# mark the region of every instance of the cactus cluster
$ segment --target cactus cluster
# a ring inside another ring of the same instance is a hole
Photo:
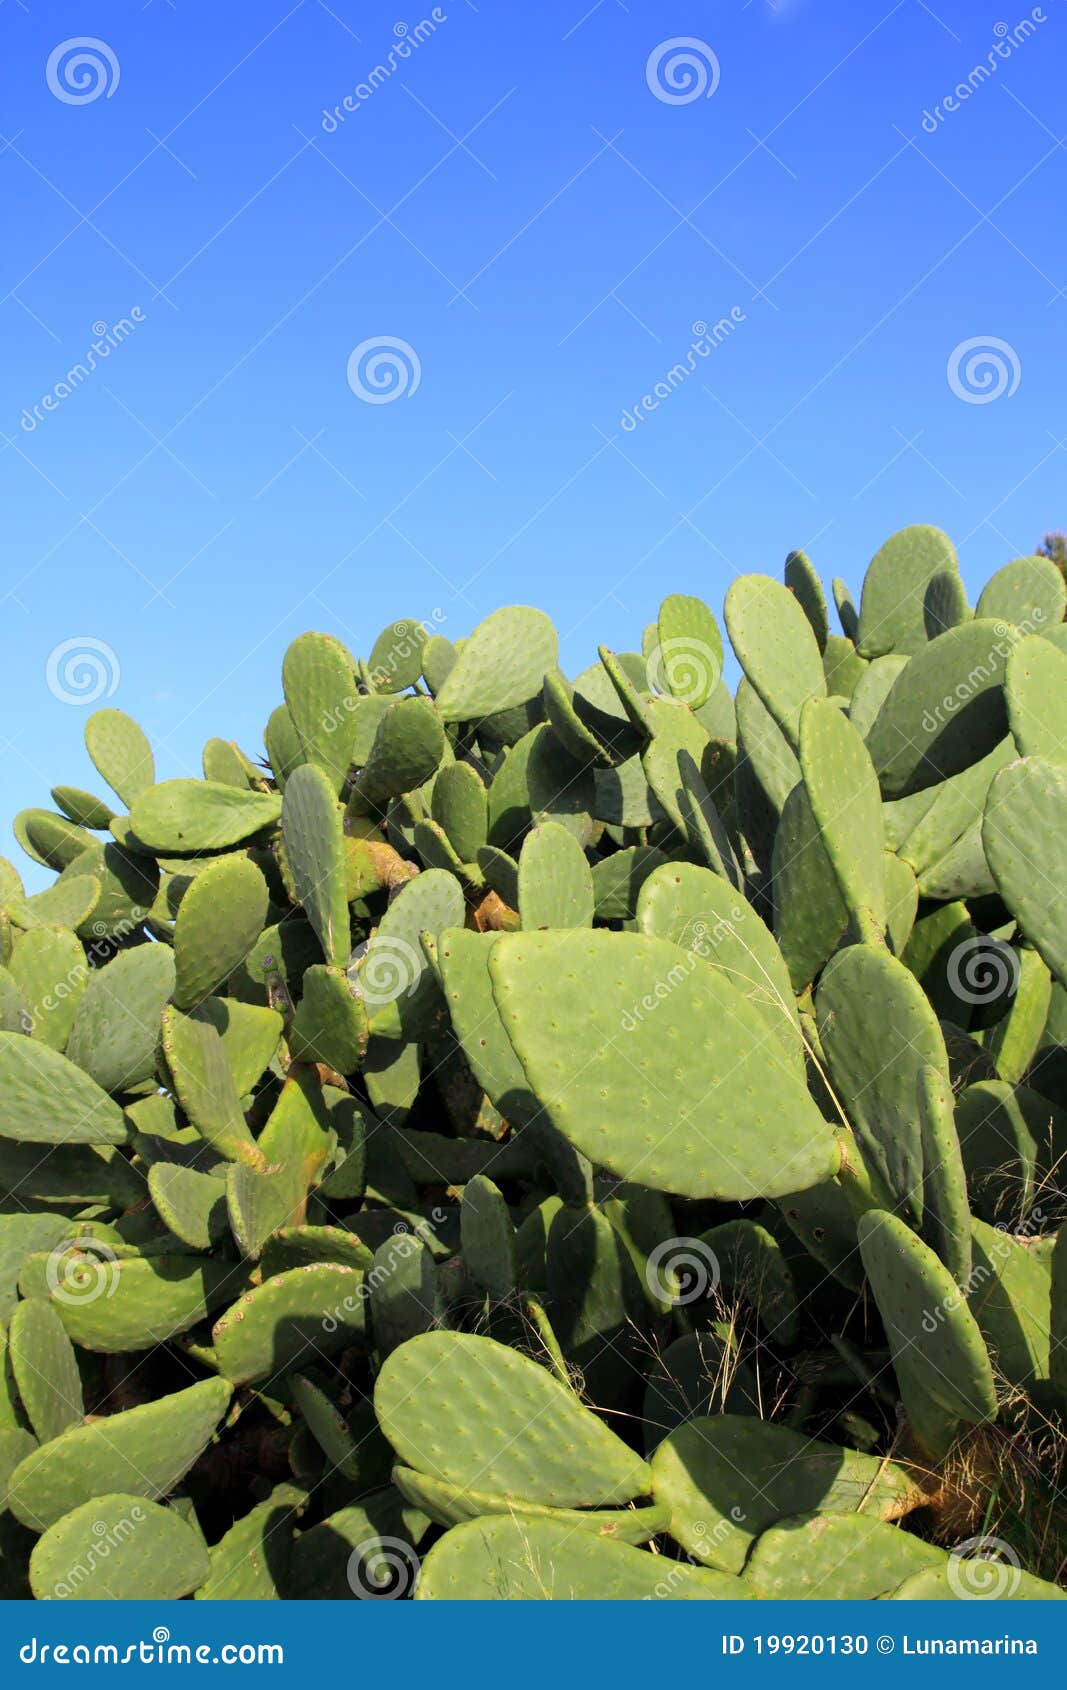
[[[1067,1147],[1067,649],[1064,576],[1041,555],[1009,562],[970,607],[950,540],[916,526],[890,538],[869,565],[859,603],[835,580],[838,631],[809,558],[730,584],[723,623],[742,675],[731,693],[717,616],[696,597],[668,596],[635,652],[608,651],[571,681],[544,613],[504,607],[456,642],[403,617],[358,658],[330,634],[304,633],[288,649],[261,757],[219,738],[204,746],[203,777],[157,780],[151,745],[135,722],[111,707],[87,719],[86,748],[110,797],[63,785],[13,823],[19,845],[54,880],[34,891],[0,858],[0,1590],[40,1598],[952,1598],[967,1594],[977,1526],[994,1521],[1008,1596],[1055,1596],[1067,1537],[1046,1470],[1061,1459],[1067,1410],[1067,1261],[1059,1173]],[[1028,1506],[1007,1505],[1006,1473]]]

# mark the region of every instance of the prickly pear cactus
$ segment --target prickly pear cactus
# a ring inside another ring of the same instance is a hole
[[[861,592],[824,584],[805,552],[730,584],[723,609],[671,592],[622,652],[593,644],[573,680],[544,611],[505,606],[453,639],[404,615],[359,654],[328,631],[294,639],[264,715],[262,756],[218,735],[203,748],[203,778],[158,779],[149,739],[120,709],[91,715],[84,736],[105,797],[64,782],[12,823],[24,870],[0,857],[0,1589],[41,1599],[705,1599],[808,1597],[959,1599],[990,1564],[960,1538],[997,1539],[1005,1596],[1052,1596],[1067,1558],[1058,1494],[1066,1479],[1064,1167],[1067,1156],[1067,764],[1061,578],[1042,558],[1011,560],[969,604],[951,541],[925,525],[902,530],[875,554]]]

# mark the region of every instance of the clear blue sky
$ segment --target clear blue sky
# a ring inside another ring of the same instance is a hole
[[[779,569],[789,548],[806,547],[823,573],[854,582],[886,535],[912,520],[939,523],[955,538],[970,587],[1067,518],[1063,352],[1067,331],[1067,154],[1062,146],[1065,0],[995,9],[976,0],[726,0],[714,5],[638,0],[354,4],[352,0],[160,0],[124,5],[8,0],[3,7],[3,383],[4,639],[0,768],[7,816],[62,782],[98,785],[81,745],[85,710],[49,690],[49,654],[86,637],[107,647],[109,701],[136,716],[156,741],[162,775],[198,772],[202,741],[219,733],[258,753],[286,642],[306,626],[335,631],[364,654],[384,623],[401,614],[432,618],[453,637],[501,602],[533,602],[555,617],[572,674],[593,657],[597,641],[632,646],[667,590],[698,592],[717,608],[733,573]],[[408,343],[419,368],[405,395],[370,404],[348,384],[350,354],[383,336]],[[690,352],[694,325],[734,313],[720,343],[631,428],[622,421]],[[976,394],[948,370],[959,346],[992,337],[1003,345]],[[100,329],[121,321],[117,345],[60,396]],[[106,45],[83,75],[56,47],[87,35]],[[666,42],[696,40],[689,77]],[[966,100],[943,100],[971,76]]]

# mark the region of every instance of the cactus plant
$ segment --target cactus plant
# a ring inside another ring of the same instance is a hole
[[[406,615],[357,656],[329,632],[299,635],[286,654],[259,761],[219,735],[203,747],[203,779],[158,780],[149,740],[123,711],[97,710],[84,734],[106,796],[63,782],[12,824],[30,869],[0,868],[0,1588],[39,1597],[318,1599],[401,1593],[421,1598],[955,1597],[959,1571],[944,1548],[960,1495],[1013,1549],[1022,1597],[1051,1594],[1065,1555],[1054,1494],[1066,1438],[1062,1160],[1067,1149],[1067,947],[1060,573],[1044,559],[1013,559],[969,606],[950,541],[922,526],[887,541],[868,569],[858,612],[841,581],[829,598],[806,554],[730,585],[723,617],[742,675],[731,697],[716,614],[691,594],[667,594],[627,651],[598,647],[572,680],[544,612],[513,605],[448,641]],[[386,1581],[389,1543],[404,1565]]]

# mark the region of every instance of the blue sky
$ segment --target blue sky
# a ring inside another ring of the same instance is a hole
[[[698,592],[717,608],[733,574],[778,569],[793,546],[855,586],[882,539],[910,521],[937,522],[955,538],[970,588],[1067,518],[1063,353],[1067,328],[1067,156],[1061,143],[1065,0],[995,9],[972,0],[726,0],[716,5],[546,0],[536,7],[453,0],[438,8],[332,0],[149,0],[145,6],[6,0],[3,9],[3,416],[0,467],[5,517],[2,778],[8,815],[62,783],[99,785],[81,745],[86,702],[69,702],[69,651],[95,641],[101,697],[138,717],[157,744],[161,775],[198,772],[202,742],[217,733],[258,753],[287,641],[308,626],[334,631],[364,654],[386,621],[412,614],[457,637],[501,602],[537,603],[556,619],[571,674],[593,658],[597,641],[632,647],[666,591]],[[356,347],[404,342],[383,399]],[[690,353],[699,327],[727,320],[708,356]],[[103,329],[107,355],[65,388]],[[992,360],[968,374],[966,345],[992,342]]]

